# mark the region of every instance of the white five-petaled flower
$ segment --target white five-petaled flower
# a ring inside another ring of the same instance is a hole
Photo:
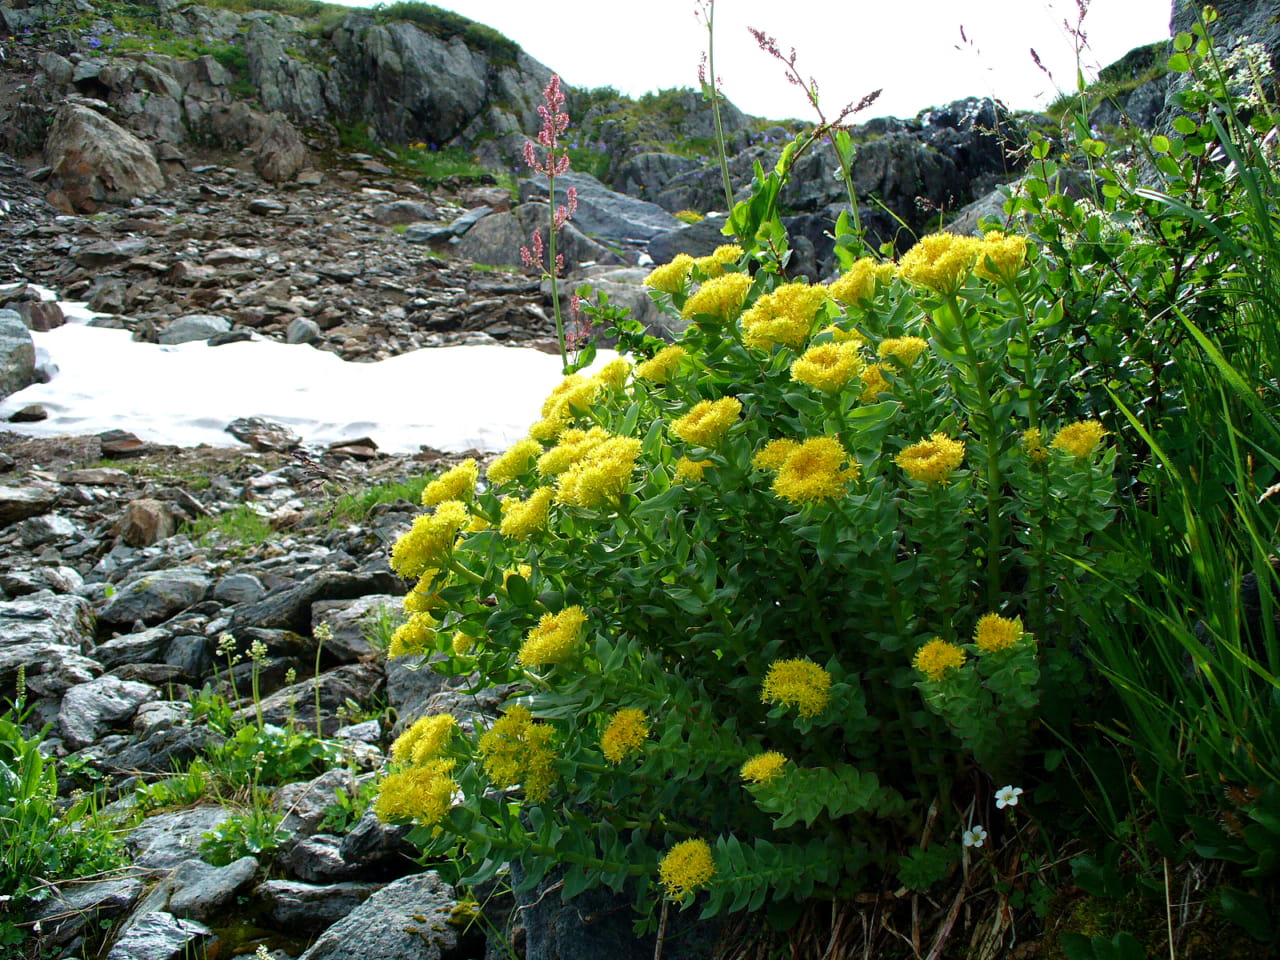
[[[1018,799],[1024,792],[1022,788],[1007,785],[996,791],[995,796],[996,805],[998,809],[1018,805]]]
[[[988,833],[982,825],[976,825],[962,832],[962,845],[965,847],[981,847],[985,841]]]

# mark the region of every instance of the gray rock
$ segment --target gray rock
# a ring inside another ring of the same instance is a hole
[[[178,919],[163,911],[148,914],[131,923],[116,941],[107,956],[107,960],[177,960],[195,951],[202,942],[212,935],[212,931],[202,924],[187,920]]]
[[[389,860],[401,860],[415,857],[414,848],[405,841],[412,827],[406,824],[389,824],[381,820],[373,810],[369,809],[342,840],[340,851],[344,862],[364,866],[379,864]]]
[[[131,908],[143,894],[146,886],[136,878],[128,878],[101,880],[67,885],[66,890],[59,890],[44,904],[36,918],[42,923],[44,937],[51,943],[63,944],[72,939],[90,924],[118,916]]]
[[[203,600],[210,586],[208,575],[203,570],[192,567],[176,567],[169,569],[143,573],[125,583],[100,611],[99,616],[106,623],[131,625],[137,621],[150,624],[157,623]]]
[[[286,341],[290,344],[307,344],[316,342],[321,336],[321,328],[315,321],[302,317],[298,317],[290,322],[286,332]]]
[[[164,652],[164,662],[179,668],[188,676],[197,681],[204,679],[213,667],[209,638],[197,635],[182,635],[174,637]]]
[[[401,200],[376,205],[372,211],[372,218],[381,225],[409,224],[427,220],[434,220],[440,214],[433,204],[417,201]]]
[[[210,339],[211,337],[229,332],[231,328],[231,322],[223,317],[213,315],[193,314],[177,318],[159,334],[159,343],[169,345]]]
[[[65,317],[59,304],[53,301],[32,300],[13,304],[12,309],[17,312],[28,329],[43,332],[49,331],[65,324]]]
[[[674,178],[687,174],[701,166],[696,159],[665,153],[643,153],[625,160],[610,179],[615,189],[630,196],[642,198],[656,198]]]
[[[56,86],[61,86],[71,82],[73,71],[73,64],[65,58],[50,50],[46,50],[37,58],[37,62],[50,83]]]
[[[450,920],[457,901],[454,890],[433,871],[395,881],[371,896],[342,920],[329,927],[299,960],[442,960],[459,947],[459,930]]]
[[[29,330],[18,313],[12,310],[0,310],[0,400],[37,382],[34,342]],[[0,505],[0,524],[4,523],[3,505]]]
[[[132,725],[134,731],[143,736],[148,736],[157,732],[186,724],[192,715],[193,711],[192,705],[187,701],[161,700],[142,704],[137,710]]]
[[[84,748],[102,738],[110,728],[130,720],[142,703],[160,698],[158,692],[149,685],[124,680],[108,675],[71,687],[64,695],[58,717],[58,728],[61,736],[72,749]]]
[[[310,156],[300,133],[284,115],[277,112],[270,115],[263,121],[261,131],[250,146],[255,170],[265,181],[278,183],[291,180],[310,163]]]
[[[315,833],[328,808],[336,802],[335,798],[338,791],[349,792],[352,780],[350,773],[344,769],[334,769],[321,774],[311,781],[288,784],[279,788],[272,799],[272,805],[284,815],[281,825],[295,837],[302,838]]]
[[[120,665],[130,663],[162,663],[162,653],[172,637],[171,631],[161,628],[151,628],[142,631],[113,638],[93,648],[92,656],[108,670]]]
[[[150,242],[144,238],[130,238],[121,240],[103,240],[91,242],[78,250],[72,255],[72,259],[80,266],[90,268],[119,264],[147,253],[150,248]]]
[[[138,870],[150,872],[171,870],[183,862],[197,855],[204,833],[211,831],[231,817],[234,811],[220,806],[205,805],[149,817],[126,835],[126,844],[133,853],[133,865]]]
[[[53,169],[51,202],[71,212],[95,212],[103,202],[120,203],[136,198],[154,196],[164,188],[164,178],[150,150],[143,141],[93,110],[78,104],[66,103],[58,109],[44,146],[44,162]]]
[[[266,594],[266,590],[259,578],[251,574],[245,573],[233,573],[219,580],[214,587],[212,595],[214,599],[230,604],[253,602],[262,598]]]
[[[456,233],[452,224],[429,224],[417,223],[408,225],[403,235],[405,241],[415,243],[431,243],[455,237]]]
[[[281,861],[291,874],[307,882],[323,884],[348,880],[358,877],[363,871],[362,865],[350,863],[343,859],[341,851],[342,839],[329,834],[316,834],[301,839],[289,847]]]
[[[316,722],[316,686],[318,682],[322,730],[329,736],[344,722],[337,717],[337,709],[349,700],[355,703],[368,703],[381,692],[383,678],[381,665],[376,663],[360,663],[342,666],[321,675],[318,681],[314,678],[287,686],[263,698],[260,703],[261,715],[266,722],[282,726],[295,721],[305,728],[314,729]],[[249,707],[239,713],[238,718],[248,721],[256,717],[255,708]]]
[[[79,593],[83,586],[83,579],[76,569],[67,566],[43,567],[22,571],[0,571],[0,589],[13,598],[24,596],[43,590],[49,590],[56,594]]]
[[[676,255],[683,253],[696,257],[708,256],[719,246],[733,242],[721,232],[727,218],[721,217],[709,217],[693,224],[683,224],[675,229],[655,235],[650,241],[647,250],[655,264],[665,264],[674,259]]]
[[[227,904],[251,881],[258,870],[258,862],[251,856],[246,856],[222,867],[216,867],[197,859],[189,859],[178,866],[171,879],[173,889],[167,909],[176,917],[194,920],[207,920]]]
[[[302,440],[286,426],[261,417],[237,418],[225,428],[228,433],[259,452],[272,451],[282,451],[296,448]]]
[[[371,655],[375,652],[366,637],[369,619],[378,617],[384,611],[399,611],[402,606],[402,597],[375,594],[350,600],[318,601],[311,605],[313,637],[320,626],[328,626],[333,636],[324,642],[324,652],[342,662],[352,662]]]
[[[621,243],[646,241],[659,233],[676,229],[681,222],[657,204],[642,200],[611,190],[591,175],[571,171],[556,178],[556,204],[565,204],[568,188],[574,188],[577,193],[577,210],[571,222],[578,230],[594,238]],[[528,180],[521,184],[521,200],[547,197],[546,185],[540,180]]]
[[[325,885],[316,885],[284,880],[270,880],[254,889],[255,895],[268,903],[271,918],[278,928],[314,933],[344,918],[384,885],[376,883],[347,882]]]
[[[71,537],[77,532],[77,527],[71,520],[56,514],[47,514],[18,522],[13,528],[24,547],[32,548]]]
[[[311,605],[318,601],[352,599],[373,594],[394,594],[403,588],[403,582],[388,571],[365,573],[352,573],[326,570],[312,575],[301,582],[278,588],[256,603],[238,605],[233,612],[230,628],[234,631],[244,627],[260,627],[268,629],[287,629],[299,633],[308,633],[312,627]]]
[[[529,246],[535,229],[545,235],[548,223],[548,210],[544,203],[525,203],[508,212],[492,214],[483,218],[457,241],[455,248],[457,255],[473,262],[498,266],[523,267],[521,248]],[[621,252],[612,250],[584,235],[571,221],[560,232],[557,253],[564,257],[566,271],[571,271],[583,263],[622,264],[624,260]]]
[[[95,620],[90,602],[78,596],[50,596],[0,603],[0,696],[13,696],[19,667],[24,669],[29,689],[37,696],[59,696],[74,685],[90,680],[102,672],[101,665],[80,653],[92,643],[95,633]]]

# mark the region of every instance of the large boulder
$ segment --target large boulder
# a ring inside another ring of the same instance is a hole
[[[681,223],[671,213],[656,204],[611,190],[591,175],[571,171],[556,178],[556,204],[565,204],[568,188],[576,189],[577,207],[572,223],[581,232],[605,242],[632,243],[647,241],[659,233],[677,228]],[[536,179],[521,183],[521,200],[545,199],[549,194],[544,180]]]
[[[102,672],[102,666],[82,653],[92,645],[95,634],[95,621],[91,605],[81,597],[68,595],[46,596],[0,603],[0,698],[12,698],[15,694],[19,672],[23,671],[28,689],[38,696],[59,696],[74,686],[91,680]]]
[[[0,310],[0,400],[5,397],[37,382],[34,342],[28,329],[21,317],[15,310]]]
[[[44,148],[44,161],[52,170],[53,189],[49,196],[50,202],[69,212],[94,213],[105,203],[123,203],[135,198],[151,198],[164,188],[164,178],[151,151],[145,143],[123,128],[90,108],[76,103],[66,103],[57,111]]]
[[[549,213],[545,203],[524,203],[508,212],[492,214],[481,219],[458,240],[455,249],[458,255],[475,263],[512,267],[524,267],[521,248],[530,246],[534,231],[540,231],[545,239]],[[619,253],[584,235],[572,221],[559,234],[557,253],[563,257],[566,271],[571,271],[583,263],[623,264],[623,259]]]

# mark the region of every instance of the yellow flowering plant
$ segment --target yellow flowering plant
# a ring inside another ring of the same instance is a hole
[[[972,784],[956,779],[965,762],[1002,777],[1026,759],[1040,708],[1077,701],[1081,670],[1067,644],[1045,640],[1070,616],[1061,585],[1077,582],[1109,517],[1113,457],[1102,425],[1068,410],[1042,424],[1041,372],[1026,317],[1053,310],[1036,292],[1039,265],[1026,243],[940,235],[897,266],[863,258],[829,284],[808,284],[780,274],[776,253],[758,252],[754,273],[740,247],[658,268],[649,285],[658,307],[689,321],[677,344],[662,343],[613,310],[611,334],[629,360],[569,375],[531,415],[531,432],[476,475],[466,464],[434,482],[434,505],[396,543],[392,560],[403,575],[427,577],[430,604],[396,650],[431,654],[434,669],[508,691],[502,714],[466,723],[395,755],[384,812],[419,825],[411,837],[428,852],[452,857],[462,878],[476,881],[518,858],[526,885],[563,866],[565,895],[599,884],[634,887],[644,918],[662,898],[701,903],[708,914],[877,886],[898,874],[919,883],[917,839],[931,805],[952,819]]]

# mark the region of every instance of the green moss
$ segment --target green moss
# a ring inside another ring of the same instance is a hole
[[[270,538],[273,532],[268,520],[247,504],[241,504],[229,510],[211,517],[204,517],[183,525],[181,531],[196,541],[207,543],[216,540],[230,540],[245,546],[259,545]]]

